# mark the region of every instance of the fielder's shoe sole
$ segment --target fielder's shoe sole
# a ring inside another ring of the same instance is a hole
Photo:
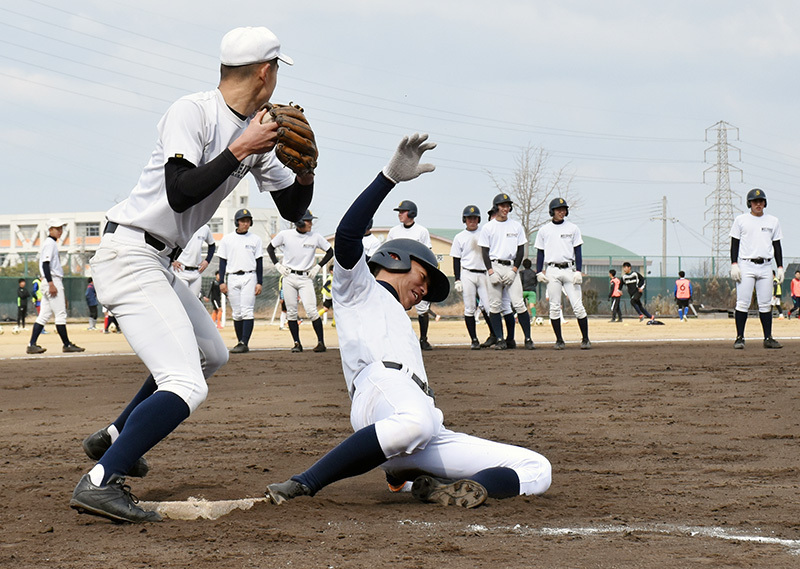
[[[294,498],[302,496],[311,496],[312,494],[309,488],[303,484],[290,479],[282,483],[278,483],[269,485],[265,493],[270,502],[277,505]]]
[[[111,437],[106,427],[85,438],[82,444],[84,451],[89,458],[96,461],[100,460],[111,445]],[[148,462],[144,457],[140,457],[127,474],[132,477],[143,477],[148,473],[150,468]]]
[[[163,519],[157,512],[145,510],[137,506],[138,500],[130,491],[130,487],[124,484],[124,477],[113,475],[106,486],[95,486],[91,481],[87,473],[80,480],[73,493],[69,506],[79,512],[103,517],[118,523],[132,523],[157,522]]]
[[[413,483],[411,492],[413,497],[419,501],[439,504],[445,506],[460,506],[468,509],[476,507],[484,503],[488,495],[486,489],[479,483],[465,479],[448,482],[442,482],[430,476],[424,475],[416,478]]]

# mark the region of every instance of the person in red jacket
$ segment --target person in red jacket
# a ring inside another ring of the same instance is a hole
[[[794,278],[790,282],[790,292],[793,303],[793,307],[788,311],[787,318],[791,318],[793,312],[797,311],[797,316],[800,320],[800,269],[795,272]]]
[[[692,284],[689,280],[685,278],[685,271],[679,271],[679,279],[676,280],[674,294],[677,302],[680,321],[684,322],[688,320],[689,305],[691,301],[693,290]]]

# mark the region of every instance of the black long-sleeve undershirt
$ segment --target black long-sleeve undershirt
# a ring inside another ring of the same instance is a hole
[[[335,236],[335,255],[338,262],[344,269],[352,269],[363,255],[363,237],[369,224],[383,201],[396,184],[387,178],[380,172],[373,181],[356,199],[344,215],[337,228]]]

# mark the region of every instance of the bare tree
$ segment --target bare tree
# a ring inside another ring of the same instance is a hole
[[[529,236],[550,219],[548,208],[550,201],[556,197],[563,197],[571,207],[578,205],[570,197],[570,188],[574,175],[564,165],[557,169],[551,169],[548,165],[549,155],[542,147],[533,147],[529,145],[521,150],[519,155],[515,158],[515,167],[512,180],[508,181],[499,178],[489,171],[489,175],[494,185],[499,191],[510,195],[514,201],[512,215],[518,219]]]

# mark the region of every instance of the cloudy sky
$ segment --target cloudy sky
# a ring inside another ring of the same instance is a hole
[[[552,170],[566,167],[573,177],[571,191],[581,204],[570,212],[585,234],[611,241],[643,255],[661,255],[661,198],[667,197],[669,255],[710,255],[711,245],[707,197],[715,190],[716,132],[706,130],[722,120],[739,129],[729,131],[730,161],[736,168],[730,184],[738,196],[757,185],[769,195],[768,211],[781,217],[786,255],[800,258],[800,225],[792,221],[800,207],[800,125],[798,72],[800,61],[800,3],[790,1],[673,1],[507,0],[303,1],[292,2],[148,0],[20,0],[0,6],[0,139],[1,199],[5,213],[104,211],[128,195],[153,148],[156,123],[171,102],[184,94],[212,89],[217,85],[219,41],[227,30],[242,25],[266,25],[276,33],[296,65],[282,67],[273,101],[301,103],[317,133],[320,157],[313,208],[321,232],[331,232],[349,203],[386,163],[402,134],[427,131],[440,146],[429,155],[437,171],[398,188],[376,217],[376,226],[397,223],[392,207],[403,198],[418,202],[421,223],[432,228],[459,227],[462,208],[472,202],[485,211],[496,191],[491,178],[511,180],[516,159],[527,146],[544,148]],[[250,205],[271,207],[269,196],[256,195]]]

